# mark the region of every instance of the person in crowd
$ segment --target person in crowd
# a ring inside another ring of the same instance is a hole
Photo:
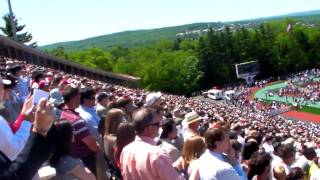
[[[289,173],[290,169],[290,165],[295,161],[295,156],[296,152],[292,144],[282,144],[279,148],[279,157],[280,157],[282,161],[277,164],[273,167],[272,168],[274,178],[275,178],[278,180],[284,180]]]
[[[245,171],[247,171],[251,156],[257,151],[259,150],[259,146],[255,140],[251,139],[247,142],[246,142],[243,148],[242,155],[242,165],[244,170],[245,168]]]
[[[81,98],[81,104],[76,110],[79,114],[81,118],[85,120],[87,124],[87,126],[91,135],[96,141],[101,142],[101,139],[99,138],[98,127],[100,119],[100,118],[96,112],[95,109],[95,90],[91,88],[84,88],[80,90]]]
[[[33,177],[44,162],[48,160],[51,154],[56,147],[54,144],[52,135],[50,139],[50,132],[52,133],[54,129],[52,126],[54,119],[52,111],[52,106],[46,100],[42,99],[37,106],[34,115],[34,119],[32,128],[31,133],[26,144],[22,151],[13,162],[8,158],[12,158],[13,153],[7,156],[3,153],[0,153],[0,180],[15,180],[24,179],[29,180]],[[7,140],[4,138],[9,138],[11,137],[2,136],[2,141]],[[20,127],[20,128],[24,128],[24,121]],[[26,117],[31,115],[25,114],[22,112]],[[0,95],[1,93],[1,84],[0,86]],[[27,102],[32,102],[27,99],[26,103]],[[33,112],[28,110],[27,110],[28,113]],[[12,145],[8,144],[7,148]],[[12,139],[10,141],[12,144]],[[4,131],[0,131],[1,133]]]
[[[156,118],[155,110],[148,108],[141,108],[133,113],[133,120],[136,133],[137,134],[135,140],[131,143],[124,147],[120,157],[121,171],[123,179],[158,179],[160,180],[165,179],[172,180],[179,179],[178,173],[174,169],[170,158],[160,147],[156,146],[156,141],[155,143],[154,138],[158,136],[159,132],[160,123],[160,119]]]
[[[203,118],[199,116],[197,112],[193,111],[186,114],[185,117],[184,122],[187,127],[183,130],[182,134],[183,136],[184,142],[190,137],[195,136],[199,136],[200,134],[198,132],[198,128],[202,119]]]
[[[100,118],[101,118],[106,115],[108,108],[107,110],[107,106],[109,103],[109,96],[106,92],[102,92],[97,95],[97,101],[96,108],[95,108],[97,113]]]
[[[117,103],[117,108],[121,109],[125,114],[125,117],[127,121],[132,121],[132,114],[133,112],[136,108],[133,103],[132,99],[129,97],[121,97],[117,100],[116,105]]]
[[[119,109],[112,109],[108,111],[104,119],[105,124],[103,125],[105,126],[103,140],[104,138],[104,150],[105,154],[108,158],[110,162],[114,165],[116,165],[115,157],[114,150],[115,152],[116,142],[116,136],[118,128],[120,123],[124,121],[125,117],[125,115],[123,111]]]
[[[33,118],[31,117],[32,105],[32,96],[30,96],[24,104],[21,114],[24,116],[23,121],[20,127],[17,132],[13,133],[7,121],[4,117],[0,115],[0,135],[2,139],[0,142],[0,151],[8,158],[12,161],[15,160],[24,147],[26,143],[30,133],[31,125],[32,127]],[[9,84],[12,82],[11,81],[4,79],[0,76],[0,103],[2,103],[4,99],[5,92],[4,88],[4,84]]]
[[[180,144],[182,145],[183,144],[183,140],[178,138],[177,133],[177,129],[173,120],[169,118],[169,119],[164,120],[162,124],[162,131],[160,137],[160,139],[158,143],[162,149],[163,149],[168,153],[174,163],[179,157],[180,157],[181,153],[178,148],[179,148]]]
[[[204,152],[206,148],[205,142],[204,141],[202,137],[198,136],[193,136],[189,138],[188,138],[183,147],[182,156],[178,160],[173,163],[173,167],[186,179],[195,179],[199,179],[199,173],[197,169],[197,161],[199,158]],[[189,176],[192,174],[192,177]]]
[[[271,161],[272,157],[271,156],[268,152],[262,151],[257,151],[251,156],[248,169],[248,179],[251,180],[269,180],[269,175],[271,167]]]
[[[86,121],[79,116],[79,114],[74,110],[79,107],[81,95],[79,89],[71,86],[67,86],[63,92],[64,103],[62,106],[61,119],[65,119],[69,121],[73,128],[73,133],[75,138],[75,142],[73,142],[72,147],[73,155],[76,157],[81,159],[85,165],[87,167],[96,175],[96,162],[95,155],[99,148],[97,143],[95,139],[91,135],[88,128]]]
[[[307,178],[310,179],[310,178],[313,173],[314,172],[320,169],[317,163],[318,163],[318,159],[317,154],[314,148],[308,148],[304,150],[303,154],[309,162],[309,168],[307,174]]]
[[[30,78],[26,76],[24,76],[23,71],[23,66],[17,64],[12,66],[11,66],[7,68],[8,73],[9,73],[17,80],[17,84],[14,90],[18,94],[20,98],[19,100],[20,104],[23,104],[27,97],[30,92],[30,89],[29,85],[30,81]]]
[[[274,149],[272,145],[272,143],[273,137],[271,136],[266,136],[264,140],[265,141],[262,146],[265,150],[267,152],[271,154],[273,153]]]
[[[297,167],[293,167],[295,168],[290,169],[289,173],[286,177],[285,180],[306,180],[306,177],[304,172],[301,168]]]
[[[55,135],[55,139],[57,143],[57,147],[52,155],[49,160],[50,165],[56,169],[56,178],[65,178],[67,177],[72,178],[70,177],[76,178],[82,180],[96,180],[95,176],[91,173],[89,169],[85,168],[85,167],[81,160],[73,157],[71,153],[71,149],[72,141],[74,140],[73,131],[71,124],[66,120],[60,120],[55,123],[56,134]]]
[[[158,93],[153,92],[151,93],[149,93],[146,97],[145,102],[146,100],[145,105],[147,107],[148,107],[156,109],[161,109],[161,102],[162,104],[161,97],[162,96],[161,92],[156,92]]]
[[[120,169],[120,158],[124,147],[134,141],[136,135],[134,126],[132,122],[121,122],[118,128],[118,130],[116,136],[116,142],[115,155],[115,159],[117,167],[118,168]]]
[[[198,166],[199,164],[199,173],[200,179],[205,179],[203,180],[210,179],[232,179],[237,180],[246,179],[246,177],[242,177],[237,174],[236,168],[241,169],[240,165],[237,161],[235,154],[229,153],[228,156],[228,161],[224,155],[224,153],[228,153],[230,150],[230,144],[229,137],[222,128],[211,128],[206,131],[205,136],[205,141],[207,146],[207,150],[205,152],[199,159]],[[238,170],[241,171],[243,170]]]

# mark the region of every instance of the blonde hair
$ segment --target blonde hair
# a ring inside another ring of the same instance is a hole
[[[182,153],[182,157],[184,161],[185,164],[191,163],[189,162],[194,159],[198,159],[202,154],[204,151],[206,147],[205,143],[202,137],[198,136],[193,136],[189,138],[188,138],[184,144],[183,147]]]

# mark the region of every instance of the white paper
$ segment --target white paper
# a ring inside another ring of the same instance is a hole
[[[38,89],[34,89],[33,98],[33,105],[37,105],[41,99],[46,98],[44,99],[48,99],[49,95],[49,93],[45,91]]]

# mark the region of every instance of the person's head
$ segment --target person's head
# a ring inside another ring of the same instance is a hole
[[[185,142],[183,146],[182,155],[183,158],[186,163],[188,163],[192,160],[197,159],[203,154],[206,148],[205,142],[204,141],[202,137],[198,136],[193,136],[189,138],[188,138]]]
[[[70,155],[71,153],[71,145],[74,137],[73,134],[73,129],[71,124],[66,120],[60,120],[56,122],[55,123],[55,141],[58,148],[55,149],[55,151],[49,160],[51,166],[55,167],[59,161],[61,157],[65,156],[66,155]]]
[[[16,65],[12,66],[8,68],[8,72],[9,72],[13,75],[17,77],[20,77],[22,75],[23,71],[23,67],[19,65]]]
[[[269,174],[270,170],[271,160],[272,158],[270,154],[264,151],[258,151],[254,153],[250,159],[249,165],[248,178],[248,179],[252,179],[253,176],[257,175],[261,176],[265,174],[266,176]]]
[[[118,99],[117,102],[117,107],[123,109],[126,114],[130,116],[131,116],[134,110],[135,110],[135,105],[134,107],[133,102],[131,98],[127,97],[122,97]]]
[[[200,117],[198,113],[194,111],[190,112],[185,115],[185,120],[188,125],[188,128],[193,129],[191,130],[197,131],[198,128],[202,119],[202,117]]]
[[[109,102],[109,97],[107,93],[103,92],[99,94],[98,93],[97,99],[98,103],[103,106],[106,107],[107,107],[107,106]]]
[[[310,161],[314,161],[317,162],[317,154],[314,148],[307,148],[303,151],[303,155]]]
[[[249,160],[254,153],[259,150],[259,146],[257,142],[252,140],[252,142],[250,139],[249,141],[245,143],[243,150],[242,155],[243,160]]]
[[[62,77],[54,77],[52,81],[50,83],[50,89],[52,89],[57,88],[60,83],[62,79]]]
[[[66,104],[72,109],[76,109],[80,104],[80,93],[79,89],[75,87],[68,86],[64,89],[63,93],[63,97],[65,104]]]
[[[221,153],[227,152],[228,151],[230,147],[230,143],[228,134],[226,134],[224,130],[220,128],[210,128],[206,131],[205,136],[205,141],[209,150],[215,151]]]
[[[267,144],[272,145],[273,137],[271,136],[266,136],[265,141]]]
[[[82,88],[80,92],[81,96],[81,105],[82,105],[86,106],[91,107],[95,106],[95,90],[94,90],[90,88],[84,88],[83,90]]]
[[[282,144],[279,148],[278,152],[279,154],[279,155],[284,162],[285,164],[290,165],[295,161],[295,157],[296,151],[292,144]]]
[[[233,140],[230,140],[231,148],[233,148],[235,155],[235,156],[238,160],[240,159],[240,155],[242,147],[242,144],[235,139],[231,139]]]
[[[161,139],[167,139],[171,140],[176,138],[177,136],[177,130],[174,120],[171,119],[167,121],[162,125],[162,132],[160,136]]]
[[[306,179],[305,172],[299,167],[293,167],[295,168],[291,168],[289,173],[286,178],[286,180],[304,180]]]
[[[4,96],[4,85],[6,82],[6,80],[2,79],[2,77],[0,74],[0,103],[3,102]]]
[[[120,157],[122,150],[124,147],[133,141],[134,141],[135,137],[135,129],[133,123],[129,122],[121,122],[119,125],[116,136],[117,137],[116,140],[117,151],[115,155],[118,159]]]
[[[145,102],[146,107],[149,107],[157,109],[160,108],[162,100],[161,102],[161,95],[163,95],[159,92],[156,93],[149,93],[146,98],[146,104]]]
[[[114,134],[114,136],[117,132],[117,128],[118,130],[119,125],[124,119],[124,114],[122,110],[118,109],[111,109],[106,113],[105,120],[105,126],[104,133],[105,135]]]
[[[158,136],[160,124],[160,120],[156,116],[155,110],[151,108],[140,108],[133,113],[133,120],[135,128],[137,135],[139,135],[154,138]]]

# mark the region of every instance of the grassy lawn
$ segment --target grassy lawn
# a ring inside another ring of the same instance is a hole
[[[304,107],[300,109],[297,111],[304,112],[315,114],[320,115],[320,108],[310,107]]]

